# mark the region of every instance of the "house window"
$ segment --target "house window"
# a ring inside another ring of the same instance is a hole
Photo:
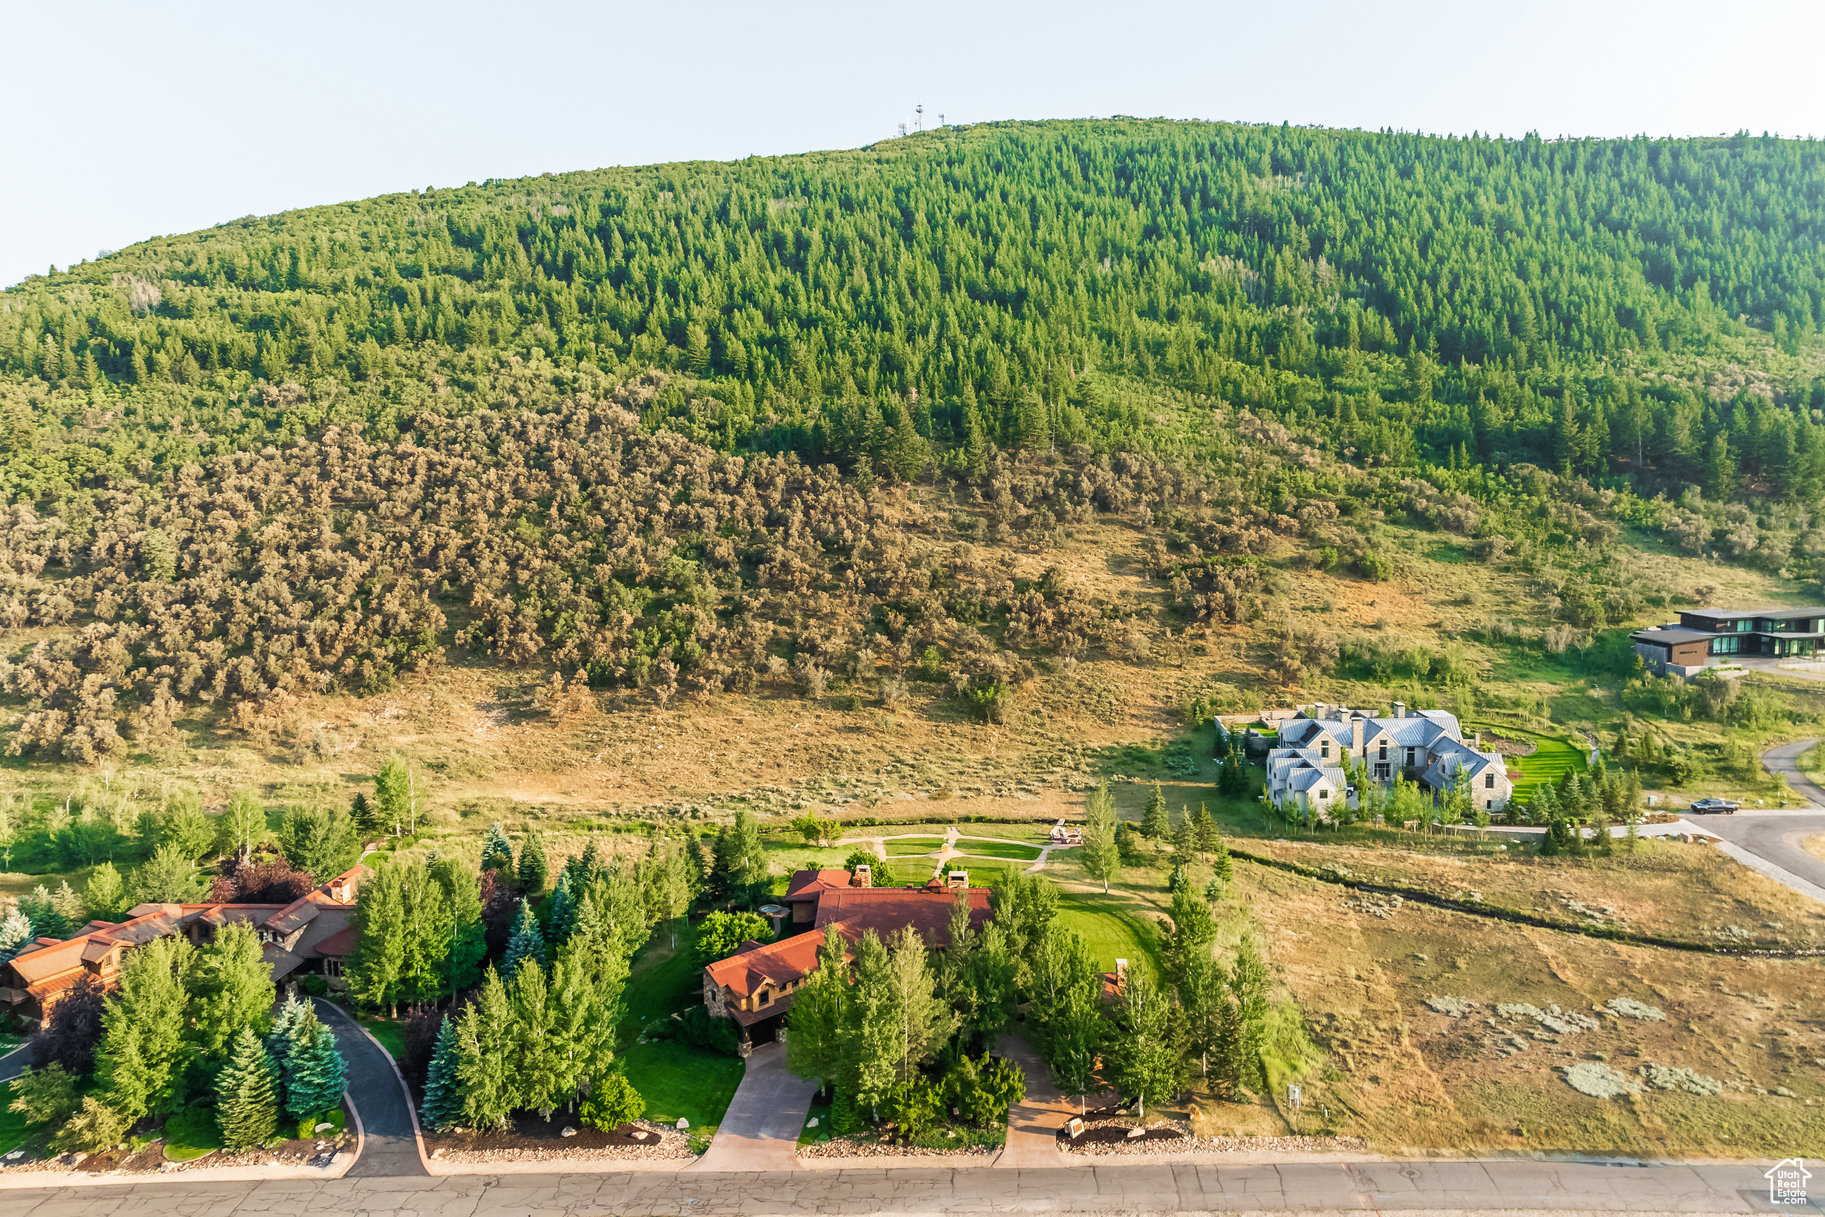
[[[1378,764],[1375,768],[1376,779],[1386,781],[1389,775],[1388,771],[1389,767],[1385,764]]]
[[[1329,795],[1328,790],[1319,790],[1319,798],[1322,800],[1328,799]]]
[[[769,991],[763,990],[757,996],[757,1005],[760,1007],[765,1007],[771,1004],[773,999],[773,994]]]
[[[1493,773],[1485,773],[1485,789],[1494,789],[1494,777]]]
[[[1409,767],[1413,766],[1415,762],[1415,749],[1409,746],[1406,750],[1406,757],[1405,764]]]
[[[341,959],[325,957],[322,961],[322,974],[327,978],[338,978],[342,976],[342,963]]]
[[[1321,759],[1330,760],[1330,741],[1328,737],[1321,741]]]
[[[1388,745],[1384,740],[1379,746],[1378,760],[1386,761],[1388,754]]]

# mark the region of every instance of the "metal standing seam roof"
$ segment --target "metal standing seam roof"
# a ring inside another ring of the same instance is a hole
[[[1760,609],[1697,609],[1681,610],[1683,615],[1714,620],[1760,619],[1767,620],[1792,620],[1816,617],[1825,617],[1825,606],[1804,606],[1795,608],[1780,609],[1776,608]]]

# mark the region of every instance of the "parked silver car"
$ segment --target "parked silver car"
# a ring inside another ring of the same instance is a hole
[[[1691,812],[1702,814],[1733,814],[1740,807],[1739,803],[1729,800],[1714,798],[1703,798],[1693,802],[1690,807]]]

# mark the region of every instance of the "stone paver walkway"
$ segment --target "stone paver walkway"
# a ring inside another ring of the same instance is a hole
[[[797,1142],[817,1086],[792,1075],[786,1067],[784,1046],[777,1042],[758,1046],[748,1058],[744,1075],[708,1151],[686,1170],[692,1172],[789,1171],[795,1168]]]

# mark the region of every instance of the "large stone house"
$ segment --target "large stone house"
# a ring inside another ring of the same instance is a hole
[[[960,897],[968,901],[972,926],[979,929],[991,918],[988,889],[968,887],[965,872],[950,872],[947,883],[933,881],[921,887],[872,887],[869,867],[848,870],[802,870],[795,873],[783,901],[791,910],[787,935],[769,943],[746,941],[734,954],[704,968],[703,997],[711,1016],[732,1019],[741,1028],[743,1043],[770,1041],[791,1007],[794,995],[817,965],[826,930],[831,926],[852,946],[870,929],[884,939],[911,925],[933,948],[947,945],[950,915]]]
[[[1713,664],[1731,662],[1743,656],[1812,657],[1825,648],[1825,605],[1785,609],[1736,610],[1726,609],[1681,610],[1678,622],[1636,631],[1630,636],[1636,652],[1650,668],[1660,674],[1692,675]]]
[[[235,920],[254,924],[263,945],[263,955],[276,981],[304,970],[324,975],[331,985],[340,987],[343,960],[353,952],[357,933],[352,923],[356,892],[364,872],[359,865],[287,904],[221,903],[143,904],[133,908],[121,922],[91,921],[68,939],[40,938],[0,968],[0,1004],[31,1020],[39,1020],[82,975],[94,975],[106,989],[115,986],[126,952],[163,936],[183,934],[195,944],[210,940],[218,928]]]
[[[1375,716],[1343,706],[1317,702],[1280,721],[1278,742],[1267,754],[1266,797],[1279,804],[1293,803],[1328,817],[1330,808],[1354,804],[1356,793],[1349,785],[1345,761],[1358,763],[1371,780],[1386,784],[1403,775],[1438,794],[1446,792],[1466,774],[1474,806],[1489,812],[1503,811],[1514,790],[1500,753],[1482,750],[1480,739],[1465,742],[1456,716],[1438,709],[1409,713],[1403,703],[1396,703],[1388,716]]]

